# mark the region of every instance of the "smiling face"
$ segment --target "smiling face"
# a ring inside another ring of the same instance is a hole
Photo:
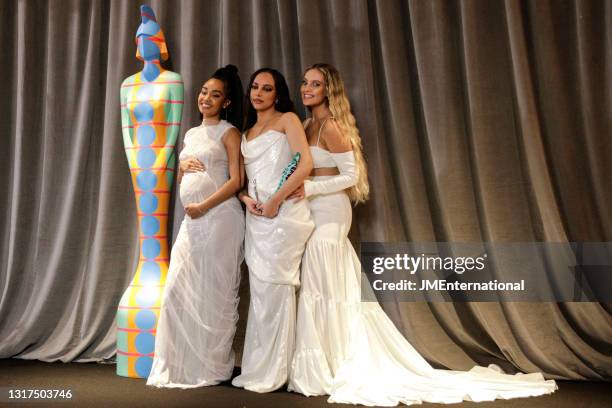
[[[250,100],[255,110],[262,111],[266,110],[274,106],[277,97],[275,83],[273,76],[268,72],[261,72],[253,80],[250,90]]]
[[[207,81],[203,85],[198,96],[198,109],[206,119],[220,115],[221,109],[228,106],[230,101],[225,97],[225,87],[223,81],[215,78],[212,78]]]
[[[326,102],[325,79],[323,73],[317,69],[310,69],[305,74],[300,89],[303,105],[310,108],[317,106]]]

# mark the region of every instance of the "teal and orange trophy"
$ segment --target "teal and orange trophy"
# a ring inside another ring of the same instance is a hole
[[[125,79],[121,86],[121,112],[123,140],[134,187],[138,215],[140,257],[134,277],[121,299],[117,315],[117,375],[139,378],[147,378],[152,365],[156,330],[169,261],[168,238],[168,219],[169,203],[175,163],[175,145],[179,130],[183,107],[184,89],[180,74],[165,70],[160,63],[169,57],[164,35],[151,8],[143,5],[140,9],[142,21],[136,33],[137,57],[144,62],[143,70]]]

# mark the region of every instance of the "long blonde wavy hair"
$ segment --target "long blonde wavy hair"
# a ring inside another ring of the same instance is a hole
[[[325,89],[327,97],[327,104],[335,121],[340,129],[342,136],[349,139],[355,156],[356,165],[358,173],[358,179],[356,184],[348,190],[348,196],[355,204],[366,201],[369,195],[369,187],[366,163],[363,153],[362,144],[355,118],[351,111],[350,103],[346,95],[344,84],[339,72],[334,66],[324,63],[317,63],[307,68],[303,74],[315,68],[324,75]]]

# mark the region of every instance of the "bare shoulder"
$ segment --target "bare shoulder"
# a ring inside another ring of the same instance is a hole
[[[294,126],[296,125],[301,126],[301,121],[297,115],[298,114],[296,114],[292,112],[286,112],[281,115],[280,122],[285,126]]]
[[[225,144],[232,143],[238,143],[238,145],[241,141],[241,135],[237,128],[233,126],[232,126],[224,133],[223,137],[223,141]]]
[[[332,118],[326,122],[321,132],[321,138],[328,150],[333,153],[339,153],[346,152],[352,150],[351,142],[348,136],[343,134],[337,122]]]

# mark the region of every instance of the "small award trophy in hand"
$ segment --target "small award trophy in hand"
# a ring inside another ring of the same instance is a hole
[[[292,158],[291,162],[284,168],[282,174],[277,187],[274,192],[275,193],[280,189],[285,181],[293,174],[297,167],[300,159],[301,155],[298,151]],[[258,203],[263,203],[263,201],[261,200],[258,192],[256,179],[253,179],[253,187],[255,198]]]
[[[301,155],[298,151],[293,157],[291,161],[285,168],[282,173],[281,178],[277,187],[275,191],[276,192],[280,189],[283,183],[293,174],[297,167],[300,159]]]

